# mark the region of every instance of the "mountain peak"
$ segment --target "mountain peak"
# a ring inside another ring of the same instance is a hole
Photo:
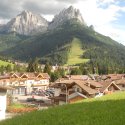
[[[68,9],[71,10],[75,9],[72,5],[71,6],[70,5]]]
[[[3,29],[5,30],[2,32],[16,32],[20,34],[26,35],[30,35],[38,32],[43,32],[47,30],[48,24],[47,20],[42,17],[39,15],[31,12],[27,10],[22,11],[19,15],[18,15],[7,23]]]
[[[53,29],[64,23],[64,22],[72,19],[76,19],[79,23],[84,24],[86,23],[84,21],[82,15],[79,10],[79,9],[74,8],[73,6],[69,6],[69,8],[63,10],[58,14],[55,16],[52,22],[49,27],[49,29]]]

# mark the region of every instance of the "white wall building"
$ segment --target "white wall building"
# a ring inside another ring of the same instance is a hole
[[[13,88],[2,86],[0,86],[0,120],[1,120],[5,119],[5,115],[7,104],[7,89],[11,89]]]

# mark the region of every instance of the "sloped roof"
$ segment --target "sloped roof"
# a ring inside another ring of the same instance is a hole
[[[120,79],[122,80],[117,80],[116,83],[117,85],[124,84],[125,86],[125,79]]]
[[[66,78],[69,78],[73,80],[86,80],[90,78],[89,76],[85,75],[67,75]]]
[[[49,77],[48,73],[34,73],[26,72],[24,73],[11,73],[0,76],[0,79],[10,79],[11,76],[15,75],[20,78],[24,75],[28,76],[26,77],[29,78],[35,78],[39,75],[42,75],[44,77],[42,78],[49,79],[50,79],[50,75]]]
[[[121,90],[121,88],[117,86],[114,82],[102,82],[102,86],[103,85],[101,89],[99,90],[102,92],[103,92],[109,87],[113,84],[118,90]]]
[[[76,98],[74,97],[80,96],[84,98],[88,98],[86,96],[78,92],[76,92],[74,93],[69,95],[68,98],[69,99]]]
[[[60,88],[59,84],[66,84],[67,86],[70,85],[72,86],[74,84],[78,85],[79,87],[83,89],[83,91],[84,91],[89,94],[91,94],[89,95],[97,93],[97,90],[93,89],[88,86],[85,85],[85,81],[83,80],[76,80],[68,79],[64,79],[62,80],[57,80],[52,86],[56,88],[56,87],[59,88]]]
[[[93,80],[87,80],[86,83],[88,83],[93,86],[99,88],[103,87],[102,86],[102,84]]]
[[[125,74],[108,74],[107,76],[111,78],[112,80],[116,80],[121,79],[124,75],[125,77]]]
[[[84,81],[77,80],[73,81],[79,86],[86,92],[90,95],[93,94],[98,93],[97,90],[91,88],[87,86],[86,86]]]

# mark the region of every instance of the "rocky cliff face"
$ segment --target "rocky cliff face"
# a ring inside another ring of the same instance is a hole
[[[53,20],[50,24],[48,28],[49,29],[53,29],[57,27],[63,23],[68,20],[75,19],[80,23],[83,24],[85,24],[82,16],[79,10],[74,8],[71,6],[67,9],[65,9],[59,13],[59,14],[55,16]]]
[[[39,32],[46,32],[48,30],[52,30],[63,24],[65,21],[74,19],[78,22],[82,24],[86,24],[85,23],[79,10],[74,8],[71,6],[67,9],[62,10],[59,14],[55,16],[52,22],[48,23],[46,19],[45,19],[39,15],[38,15],[26,10],[22,12],[22,13],[18,15],[7,23],[7,24],[0,26],[0,32],[11,33],[9,32],[14,32],[24,35],[30,35],[35,34]]]
[[[27,10],[24,11],[16,17],[14,18],[9,22],[2,28],[2,32],[16,32],[23,35],[30,35],[34,33],[40,32],[44,32],[46,31],[48,26],[48,22],[45,20],[47,19],[45,19],[39,15],[37,15],[29,11],[25,11]]]

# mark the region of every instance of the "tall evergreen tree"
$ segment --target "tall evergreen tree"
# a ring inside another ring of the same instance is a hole
[[[9,63],[6,67],[6,71],[9,72],[13,71],[12,70],[12,68],[10,64]]]
[[[27,71],[28,72],[34,72],[33,65],[33,61],[34,60],[30,59],[28,64]]]
[[[50,76],[51,72],[51,67],[49,63],[48,62],[45,64],[44,73],[48,73]]]
[[[33,59],[30,59],[29,64],[28,62],[27,72],[38,72],[39,70],[39,59],[37,58]]]

